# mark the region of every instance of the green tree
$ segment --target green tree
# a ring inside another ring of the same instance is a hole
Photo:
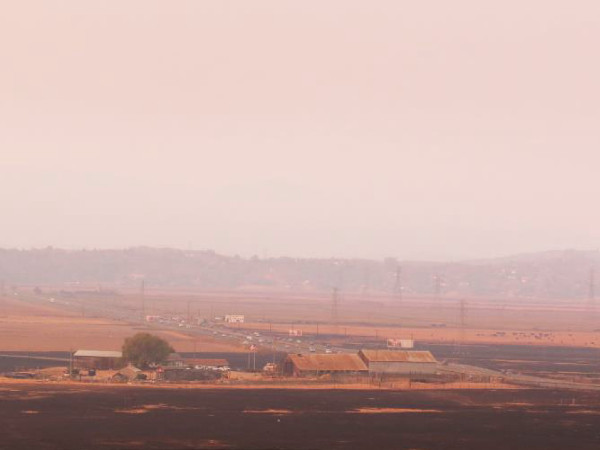
[[[126,339],[122,347],[123,359],[127,362],[131,363],[141,368],[145,368],[149,365],[159,363],[165,360],[169,354],[174,352],[174,350],[167,341],[157,336],[147,333],[138,333],[133,336]]]

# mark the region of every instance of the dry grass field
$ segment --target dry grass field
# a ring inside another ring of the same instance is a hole
[[[256,288],[234,291],[196,291],[188,289],[160,289],[147,287],[143,300],[138,291],[121,289],[118,295],[109,298],[75,297],[69,300],[80,307],[68,308],[32,297],[30,286],[20,290],[35,301],[26,301],[11,297],[5,298],[0,305],[0,350],[30,350],[45,351],[87,347],[112,349],[119,348],[124,338],[145,328],[140,322],[143,304],[143,314],[182,317],[193,321],[223,316],[227,314],[242,314],[247,317],[243,329],[270,330],[286,333],[289,328],[302,329],[305,335],[332,334],[382,339],[391,338],[413,338],[421,342],[444,343],[456,342],[494,344],[514,344],[575,347],[600,347],[600,316],[595,308],[583,301],[545,301],[525,299],[464,299],[464,313],[461,318],[461,301],[450,298],[406,298],[401,300],[390,296],[374,294],[341,294],[335,311],[329,293],[294,292],[275,292]],[[192,338],[183,330],[154,330],[168,339],[178,351],[241,351],[236,344],[207,337]],[[113,312],[127,314],[128,319],[114,320]],[[60,287],[43,287],[45,292],[59,291]],[[102,306],[102,310],[91,313],[93,307]]]
[[[125,338],[141,331],[148,331],[143,325],[108,319],[92,317],[84,317],[79,313],[48,304],[38,305],[10,298],[4,299],[0,313],[0,351],[66,351],[80,348],[110,350],[119,350]],[[242,350],[239,346],[215,340],[211,337],[192,337],[182,332],[171,330],[152,330],[152,332],[166,338],[177,351],[195,351],[233,352]]]

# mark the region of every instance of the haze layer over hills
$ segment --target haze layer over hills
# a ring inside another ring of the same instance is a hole
[[[393,258],[383,260],[349,259],[245,258],[220,255],[210,251],[193,251],[141,247],[118,250],[64,250],[52,248],[26,250],[0,249],[0,278],[5,290],[21,285],[65,285],[70,289],[76,286],[114,288],[138,286],[143,278],[147,286],[196,287],[208,289],[248,289],[255,287],[277,290],[306,291],[329,291],[335,287],[344,292],[368,295],[387,294],[410,296],[477,296],[495,298],[542,298],[583,299],[593,295],[594,267],[600,266],[600,253],[596,251],[557,251],[514,256],[505,258],[446,263],[399,261]]]

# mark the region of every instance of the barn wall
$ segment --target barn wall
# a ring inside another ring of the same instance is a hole
[[[424,363],[402,362],[369,362],[369,373],[386,373],[409,374],[433,374],[436,370],[436,363]]]

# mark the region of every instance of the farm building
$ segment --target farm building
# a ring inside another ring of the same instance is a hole
[[[387,339],[387,347],[389,348],[393,348],[410,349],[414,348],[414,340],[412,339]]]
[[[112,369],[120,366],[122,356],[122,352],[118,351],[85,350],[84,350],[78,350],[73,354],[74,362],[74,367],[81,369]]]
[[[230,323],[244,323],[245,319],[245,316],[243,315],[225,315],[225,322]]]
[[[355,354],[291,354],[284,360],[283,369],[284,374],[294,376],[319,375],[323,374],[352,373],[366,373],[368,370],[367,366],[359,356]]]
[[[403,374],[431,374],[435,373],[437,366],[437,361],[429,351],[412,351],[390,350],[361,350],[358,355],[367,366],[370,373]]]

